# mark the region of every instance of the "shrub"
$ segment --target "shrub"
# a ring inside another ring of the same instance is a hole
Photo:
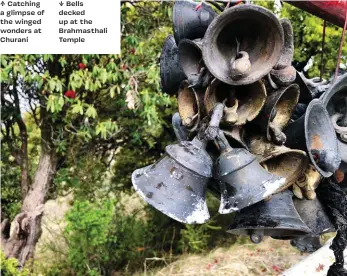
[[[76,201],[73,207],[67,215],[67,225],[65,232],[69,247],[68,257],[68,261],[75,275],[111,275],[112,272],[133,261],[144,256],[148,242],[151,240],[151,235],[144,221],[138,219],[131,215],[124,215],[123,208],[120,204],[116,204],[109,199],[101,203],[92,203],[88,201]]]

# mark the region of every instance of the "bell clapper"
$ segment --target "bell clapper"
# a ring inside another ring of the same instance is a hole
[[[286,140],[286,136],[274,122],[269,122],[269,126],[270,134],[275,143],[279,145],[283,145],[284,144]]]
[[[224,99],[223,104],[225,105],[224,110],[225,115],[224,116],[224,120],[229,124],[234,124],[237,122],[238,118],[237,110],[238,108],[238,101],[237,99],[233,97],[234,104],[231,107],[227,106],[228,98]]]
[[[235,80],[239,80],[249,75],[251,69],[251,65],[249,57],[249,54],[245,51],[239,51],[240,45],[239,41],[238,40],[236,36],[235,38],[237,46],[236,53],[236,57],[233,57],[230,62],[231,70],[230,74],[232,79]]]
[[[262,230],[253,230],[251,234],[250,233],[250,238],[253,243],[258,244],[263,241],[264,234]]]

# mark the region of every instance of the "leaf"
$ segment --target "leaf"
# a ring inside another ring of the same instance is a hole
[[[96,118],[97,114],[97,112],[93,105],[89,105],[86,111],[85,115],[88,117]]]

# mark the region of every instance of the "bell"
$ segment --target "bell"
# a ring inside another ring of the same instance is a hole
[[[170,95],[176,94],[181,83],[185,78],[184,72],[183,72],[178,59],[178,48],[172,35],[169,35],[165,40],[160,59],[160,78],[161,82],[160,83],[162,91]]]
[[[312,234],[319,236],[320,235],[331,232],[335,232],[335,229],[324,209],[323,205],[321,203],[318,198],[312,200],[304,199],[298,199],[294,197],[293,202],[296,209],[298,213],[307,226],[311,229]]]
[[[293,29],[290,20],[285,18],[281,18],[280,22],[282,26],[284,34],[284,45],[283,52],[278,63],[276,65],[271,71],[271,75],[274,82],[280,86],[284,87],[289,85],[294,82],[296,76],[296,72],[295,68],[291,65],[294,53],[294,38]]]
[[[203,113],[203,103],[204,93],[200,90],[188,88],[189,85],[187,81],[183,81],[179,90],[177,100],[179,113],[182,120],[182,124],[187,130],[191,132],[196,130],[202,117]]]
[[[295,83],[299,85],[300,89],[300,95],[299,102],[302,103],[307,104],[313,99],[318,97],[323,93],[328,90],[330,86],[327,81],[318,77],[313,78],[311,79],[307,79],[304,75],[303,73],[297,72],[296,74],[296,78],[294,82]]]
[[[213,109],[214,105],[218,102],[224,102],[225,106],[225,113],[222,124],[229,125],[234,125],[238,126],[243,125],[252,120],[255,119],[260,112],[265,102],[267,96],[265,87],[262,81],[258,81],[252,84],[243,86],[231,86],[216,79],[215,78],[207,89],[205,95],[204,102],[207,113],[208,112]]]
[[[132,182],[135,189],[140,196],[148,203],[166,215],[180,222],[190,224],[200,224],[206,222],[210,217],[207,207],[205,196],[207,184],[212,175],[212,161],[208,154],[205,150],[202,142],[196,138],[192,141],[182,141],[177,144],[170,145],[166,147],[166,155],[156,163],[151,165],[134,171],[132,175]]]
[[[185,74],[188,81],[191,87],[207,87],[209,80],[209,74],[205,66],[202,58],[201,45],[201,40],[199,39],[193,41],[188,39],[182,39],[178,46],[179,52],[179,59],[182,69]]]
[[[183,141],[188,140],[189,134],[188,130],[183,126],[181,117],[180,116],[178,112],[177,112],[173,115],[172,120],[172,124],[175,135],[178,141]]]
[[[283,43],[284,43],[283,32],[280,22],[273,13],[266,9],[256,5],[248,4],[246,5],[238,5],[227,9],[215,18],[208,28],[204,37],[203,46],[203,58],[207,67],[211,74],[221,81],[230,85],[244,85],[253,83],[259,80],[269,73],[278,62],[282,53]]]
[[[286,137],[282,131],[287,125],[290,120],[296,106],[298,102],[300,92],[299,89],[299,85],[293,84],[285,88],[281,88],[280,90],[272,92],[267,98],[264,107],[257,118],[254,121],[255,124],[259,126],[262,133],[265,134],[268,140],[274,142],[275,144],[282,145],[285,143]]]
[[[296,198],[301,199],[306,198],[310,200],[314,200],[316,197],[316,193],[315,191],[322,179],[321,175],[320,174],[315,168],[312,164],[308,164],[308,165],[305,172],[300,175],[297,176],[299,176],[293,184],[293,192],[296,197]]]
[[[275,195],[269,200],[260,202],[246,208],[236,215],[232,223],[228,228],[227,232],[236,235],[249,235],[252,242],[255,243],[260,243],[263,239],[264,236],[272,236],[270,237],[285,239],[290,237],[301,236],[310,233],[310,229],[305,224],[300,217],[294,206],[292,198],[292,193],[288,190],[287,190]]]
[[[291,245],[298,249],[300,251],[306,253],[312,253],[316,251],[322,247],[322,242],[321,244],[320,236],[310,235],[306,235],[308,236],[298,237],[297,237],[291,240]]]
[[[216,141],[221,151],[219,158],[215,161],[214,172],[214,178],[220,183],[221,199],[219,213],[226,214],[237,211],[254,204],[264,199],[269,197],[280,190],[285,185],[286,179],[282,177],[273,175],[260,166],[253,155],[246,150],[241,148],[231,148],[223,133],[221,131]]]
[[[306,113],[302,117],[290,124],[288,126],[285,132],[287,139],[285,145],[290,148],[298,149],[306,151],[313,165],[322,176],[329,177],[338,169],[341,160],[338,151],[336,135],[328,114],[327,111],[320,100],[314,98],[308,106]]]
[[[201,7],[198,3],[188,0],[182,0],[180,1],[175,1],[173,8],[173,28],[175,40],[177,44],[183,39],[193,39],[200,38],[204,37],[205,32],[210,24],[217,15],[217,14],[209,5],[204,2],[200,3]]]
[[[347,74],[342,75],[335,84],[333,84],[327,92],[321,96],[321,99],[328,112],[333,124],[335,130],[337,134],[339,151],[342,161],[340,166],[340,170],[347,172],[347,88],[346,90],[347,82]]]
[[[305,152],[300,150],[296,150],[290,149],[284,146],[278,146],[267,141],[265,137],[257,135],[248,136],[248,141],[247,145],[251,153],[255,155],[258,161],[266,170],[272,174],[286,178],[286,185],[281,189],[285,189],[292,185],[295,180],[301,175],[305,172],[308,163],[308,159]]]

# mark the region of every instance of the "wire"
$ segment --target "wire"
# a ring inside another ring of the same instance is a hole
[[[321,58],[321,64],[320,77],[320,81],[322,81],[324,70],[324,65],[323,61],[324,55],[325,37],[326,31],[326,20],[324,20],[323,29],[322,47]]]
[[[347,1],[344,1],[345,9],[345,21],[343,30],[342,34],[341,39],[339,50],[338,58],[336,67],[335,74],[333,82],[335,82],[337,78],[339,70],[341,58],[343,45],[344,44],[344,40],[347,26]]]

